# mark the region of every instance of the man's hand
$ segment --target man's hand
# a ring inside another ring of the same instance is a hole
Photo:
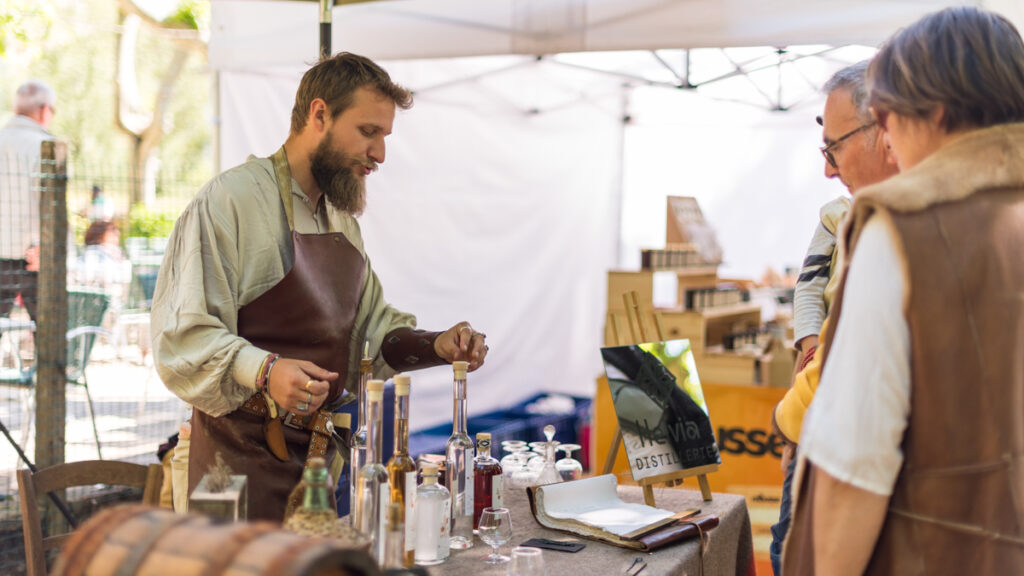
[[[314,412],[322,406],[328,395],[330,382],[338,378],[339,374],[321,368],[310,362],[295,359],[279,358],[273,366],[269,375],[268,391],[272,399],[280,406],[282,410],[304,415]]]
[[[470,373],[482,366],[489,349],[485,342],[486,335],[481,332],[476,332],[468,322],[460,322],[437,337],[434,343],[435,351],[439,357],[450,363],[454,361],[468,361]]]

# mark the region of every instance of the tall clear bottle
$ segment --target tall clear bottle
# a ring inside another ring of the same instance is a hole
[[[451,533],[450,546],[454,549],[467,549],[473,546],[474,483],[473,476],[473,461],[475,457],[475,449],[473,441],[467,433],[466,397],[468,362],[457,361],[452,364],[454,373],[453,388],[453,432],[446,445],[446,480],[451,497]]]
[[[383,562],[386,526],[386,515],[390,500],[390,489],[387,470],[381,462],[382,424],[382,407],[384,382],[380,380],[370,380],[367,384],[367,432],[366,463],[360,471],[358,476],[353,521],[353,526],[371,541],[371,553],[379,563]]]
[[[400,505],[399,519],[404,525],[404,539],[403,560],[405,567],[411,567],[414,563],[415,533],[414,510],[417,484],[416,480],[417,474],[416,462],[408,455],[409,431],[409,414],[410,376],[403,374],[399,374],[394,377],[395,397],[395,407],[394,430],[395,446],[394,453],[387,465],[391,492],[391,503]]]
[[[349,472],[350,490],[349,504],[350,508],[350,513],[354,513],[356,498],[356,490],[359,474],[366,462],[367,431],[366,414],[366,406],[367,384],[372,376],[372,360],[369,356],[369,341],[364,343],[363,354],[360,363],[360,370],[356,430],[352,432],[350,439],[350,468]]]
[[[438,467],[433,464],[423,464],[422,469],[423,483],[418,486],[416,494],[415,517],[415,563],[421,565],[435,565],[444,562],[450,555],[450,519],[451,501],[449,492],[444,486],[437,483]]]
[[[503,507],[503,474],[500,462],[491,456],[491,443],[492,437],[490,433],[477,433],[476,437],[477,443],[477,455],[474,461],[474,502],[473,529],[477,530],[479,526],[479,521],[483,510],[488,507],[499,508]]]

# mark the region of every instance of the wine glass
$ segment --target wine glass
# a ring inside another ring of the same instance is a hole
[[[528,450],[527,443],[524,441],[506,440],[501,443],[502,447],[508,454],[501,458],[500,463],[503,469],[521,466],[521,462],[525,461],[526,457],[522,454]]]
[[[511,560],[508,566],[507,576],[545,576],[545,568],[542,554],[540,549],[531,547],[524,547],[520,546],[513,549],[511,553]]]
[[[572,457],[573,452],[580,449],[580,444],[560,444],[556,449],[565,452],[565,457],[557,461],[555,466],[564,481],[579,480],[582,476],[583,468],[581,463]]]
[[[483,559],[487,564],[500,564],[510,561],[509,557],[498,554],[499,547],[511,539],[512,532],[510,514],[508,508],[488,508],[482,511],[478,526],[478,534],[483,541],[492,547],[492,552]]]

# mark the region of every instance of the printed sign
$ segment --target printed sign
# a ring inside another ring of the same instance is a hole
[[[613,402],[633,478],[637,480],[721,462],[720,457],[689,340],[679,340],[602,348],[602,356]]]

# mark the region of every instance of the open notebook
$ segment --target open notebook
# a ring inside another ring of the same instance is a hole
[[[696,509],[677,512],[622,501],[617,494],[617,479],[613,474],[574,481],[527,488],[534,518],[545,527],[620,546],[643,550],[651,550],[695,536],[718,525],[718,518],[713,516],[695,517],[700,511]]]

